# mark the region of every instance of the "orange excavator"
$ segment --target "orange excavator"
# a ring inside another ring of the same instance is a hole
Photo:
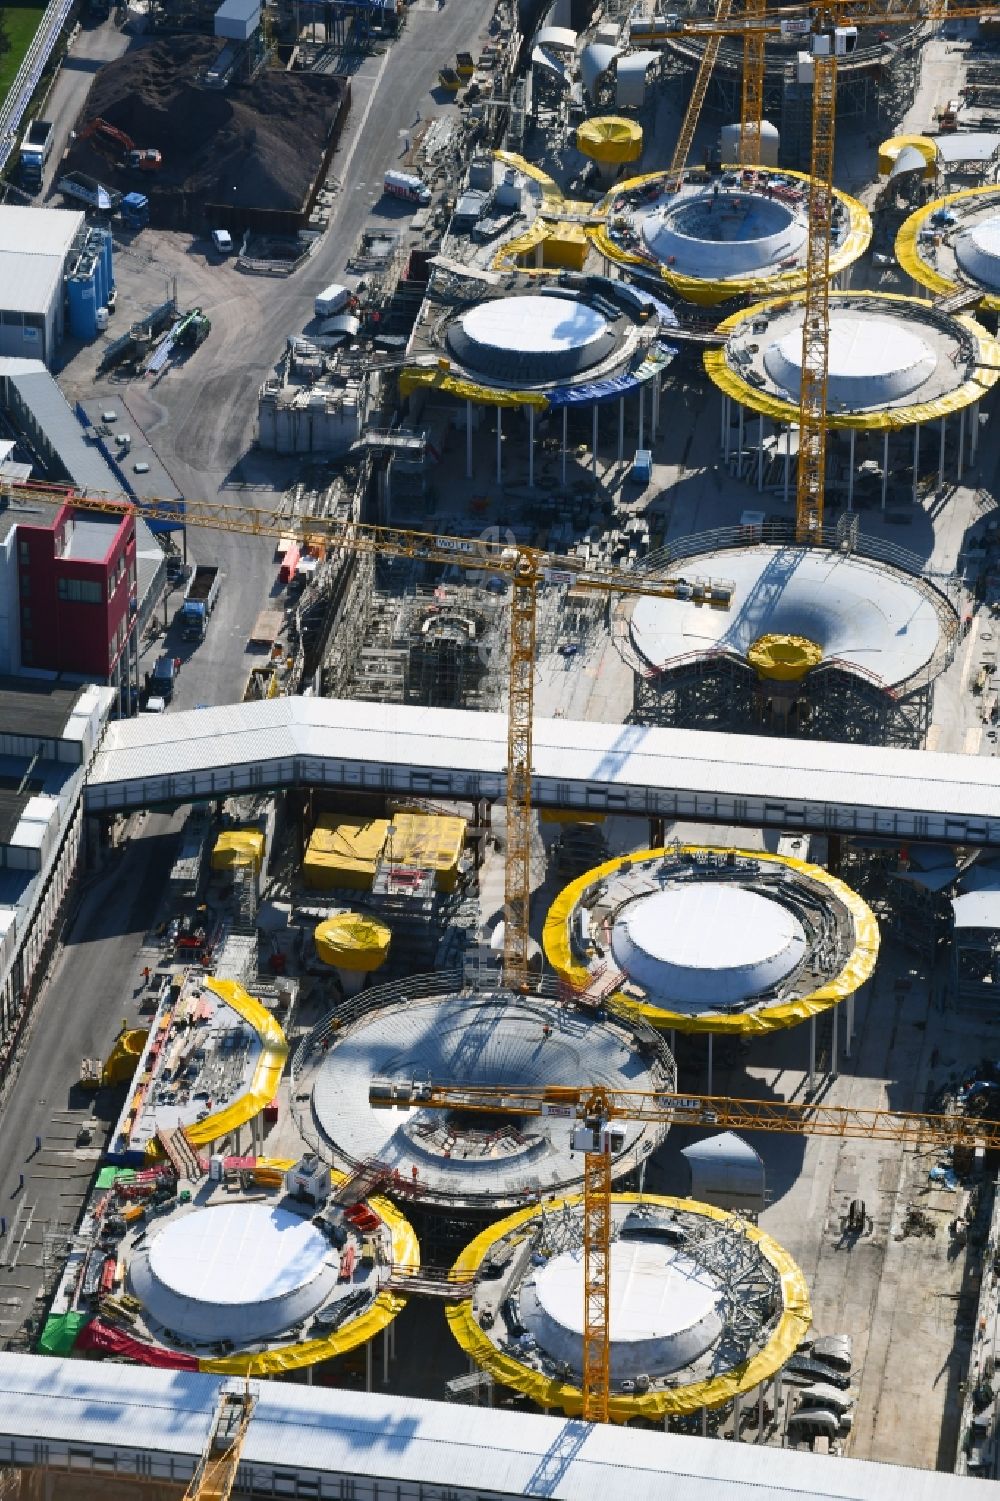
[[[124,160],[127,167],[145,171],[158,170],[162,164],[162,156],[160,150],[153,148],[139,148],[126,133],[101,117],[95,117],[79,132],[77,139],[81,141],[97,135],[120,146],[124,154]]]

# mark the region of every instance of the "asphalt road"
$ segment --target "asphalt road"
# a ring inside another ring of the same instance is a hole
[[[144,835],[117,853],[96,880],[82,889],[79,909],[55,958],[49,981],[35,1009],[28,1043],[3,1105],[3,1165],[0,1174],[0,1212],[9,1232],[0,1239],[0,1340],[11,1335],[29,1307],[41,1279],[44,1235],[57,1224],[72,1226],[77,1219],[111,1120],[99,1121],[91,1148],[76,1148],[77,1128],[90,1117],[93,1100],[76,1087],[82,1057],[105,1057],[124,1018],[133,1026],[137,1020],[138,949],[156,916],[174,853],[182,815],[150,815],[145,819]],[[99,1099],[105,1108],[116,1103],[102,1093]]]
[[[71,50],[64,60],[45,106],[44,117],[55,126],[53,148],[44,173],[44,189],[48,190],[58,174],[71,132],[83,107],[88,92],[102,64],[120,57],[129,45],[129,38],[109,20],[99,25],[87,24],[81,27]]]

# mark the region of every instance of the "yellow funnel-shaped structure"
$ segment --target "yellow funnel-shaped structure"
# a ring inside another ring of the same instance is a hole
[[[641,126],[629,119],[615,116],[603,116],[587,120],[578,127],[576,134],[576,144],[581,153],[605,167],[614,167],[637,161],[642,154],[643,144],[643,134]]]
[[[878,149],[878,173],[880,177],[889,176],[901,152],[912,147],[924,158],[926,164],[923,176],[928,179],[934,179],[936,175],[937,150],[935,142],[929,138],[917,135],[902,135],[892,137],[881,143]]]
[[[747,650],[747,660],[762,678],[779,681],[798,681],[823,660],[822,647],[802,636],[781,634],[768,634],[759,638]]]
[[[392,936],[389,928],[375,919],[348,911],[326,920],[315,929],[314,938],[317,954],[327,964],[354,974],[367,974],[379,968],[387,957]]]
[[[149,1034],[146,1028],[123,1029],[116,1038],[112,1050],[104,1064],[101,1081],[104,1086],[114,1086],[129,1081],[134,1074]]]

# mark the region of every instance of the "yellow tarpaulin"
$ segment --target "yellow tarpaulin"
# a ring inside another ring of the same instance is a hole
[[[310,836],[303,865],[303,878],[305,885],[314,889],[327,889],[341,887],[358,890],[370,889],[387,837],[389,820],[384,818],[368,820],[345,818],[338,815],[325,815],[319,820]]]
[[[352,912],[339,914],[319,924],[314,933],[314,942],[318,956],[326,963],[353,973],[369,973],[380,967],[387,957],[391,942],[391,930],[384,924],[373,918]]]
[[[665,1415],[680,1415],[723,1405],[739,1393],[751,1391],[771,1376],[793,1355],[813,1321],[805,1275],[787,1251],[758,1227],[741,1221],[740,1230],[756,1245],[780,1276],[784,1308],[776,1328],[760,1352],[724,1373],[708,1379],[632,1396],[611,1394],[608,1415],[617,1423],[639,1417],[661,1422]],[[472,1313],[472,1299],[448,1305],[445,1314],[452,1332],[462,1349],[497,1381],[524,1394],[544,1409],[561,1409],[567,1417],[578,1417],[583,1409],[581,1389],[536,1370],[496,1348]],[[511,1231],[536,1219],[541,1211],[534,1207],[516,1212],[486,1229],[463,1250],[452,1269],[456,1279],[474,1277],[492,1245]],[[615,1204],[651,1203],[661,1207],[699,1213],[722,1224],[734,1218],[721,1209],[687,1200],[663,1196],[617,1193],[612,1196]],[[580,1194],[545,1203],[545,1214],[556,1213],[565,1206],[579,1206]]]
[[[186,1127],[186,1134],[194,1146],[202,1146],[220,1140],[257,1116],[275,1098],[287,1057],[288,1049],[283,1030],[268,1010],[234,981],[207,978],[202,982],[204,987],[222,999],[254,1029],[260,1040],[260,1051],[247,1091],[222,1110]]]
[[[406,1298],[383,1289],[364,1313],[324,1338],[309,1340],[280,1349],[251,1354],[243,1353],[220,1358],[199,1361],[200,1371],[214,1374],[266,1376],[303,1368],[348,1352],[368,1342],[390,1323],[406,1304]],[[416,1235],[410,1223],[386,1199],[375,1197],[367,1201],[390,1229],[392,1264],[417,1269],[420,1264],[420,1252]],[[344,1174],[332,1170],[334,1183],[345,1182]],[[275,1164],[286,1168],[292,1163]]]
[[[847,885],[816,864],[758,851],[723,851],[712,847],[684,846],[681,853],[694,854],[707,848],[713,853],[733,853],[739,858],[785,865],[825,885],[850,912],[855,926],[855,947],[838,974],[804,997],[738,1014],[712,1013],[696,1016],[640,1002],[618,991],[613,995],[615,1003],[660,1030],[706,1033],[758,1035],[787,1028],[831,1008],[853,993],[870,977],[877,959],[880,937],[877,919],[867,903]],[[672,852],[661,848],[641,851],[602,863],[566,886],[552,904],[543,927],[542,942],[545,954],[556,973],[577,991],[585,992],[593,979],[589,971],[573,954],[569,923],[581,897],[588,887],[619,870],[626,859],[635,864],[663,857]]]
[[[465,841],[466,821],[458,816],[420,814],[400,812],[394,815],[392,822],[391,858],[394,866],[405,866],[434,871],[438,890],[453,891],[457,883],[458,867]]]
[[[211,855],[211,868],[217,871],[228,869],[237,865],[252,865],[256,873],[261,873],[265,849],[265,835],[257,828],[240,828],[224,831],[217,840]]]
[[[866,410],[854,413],[827,411],[826,426],[832,430],[893,431],[945,417],[976,402],[995,385],[1000,374],[1000,344],[971,317],[951,315],[973,337],[976,362],[971,376],[951,391],[931,400],[879,410]],[[742,406],[784,424],[798,424],[799,404],[761,390],[744,379],[728,364],[726,348],[707,350],[704,356],[705,368],[714,384]],[[867,292],[830,292],[831,309],[840,300],[859,296],[880,301],[913,309],[926,309],[931,305],[923,300],[895,293]],[[779,303],[787,304],[788,298],[773,298],[741,310],[718,325],[718,332],[728,333]]]
[[[932,217],[954,203],[962,200],[983,199],[987,203],[992,195],[1000,213],[1000,186],[992,184],[986,186],[961,190],[941,197],[925,205],[907,218],[898,232],[895,244],[896,258],[912,278],[939,297],[958,290],[961,284],[941,274],[923,256],[920,246],[920,233],[930,226]],[[983,295],[978,308],[989,311],[1000,311],[1000,295]]]
[[[587,119],[577,128],[576,143],[578,150],[584,155],[604,165],[618,165],[636,161],[642,155],[643,133],[641,125],[631,119],[615,116],[604,116]]]

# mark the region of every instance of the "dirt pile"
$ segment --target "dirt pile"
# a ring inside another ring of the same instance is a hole
[[[234,210],[299,211],[311,187],[346,106],[344,83],[331,77],[265,69],[253,83],[236,83],[223,90],[207,88],[198,81],[221,48],[219,40],[202,37],[173,37],[131,50],[122,59],[106,64],[95,79],[76,129],[99,116],[127,134],[139,148],[158,148],[164,161],[158,172],[128,171],[122,165],[120,147],[100,134],[72,144],[66,166],[83,171],[122,191],[139,190],[149,195],[154,222],[181,222],[206,203],[230,205]]]

